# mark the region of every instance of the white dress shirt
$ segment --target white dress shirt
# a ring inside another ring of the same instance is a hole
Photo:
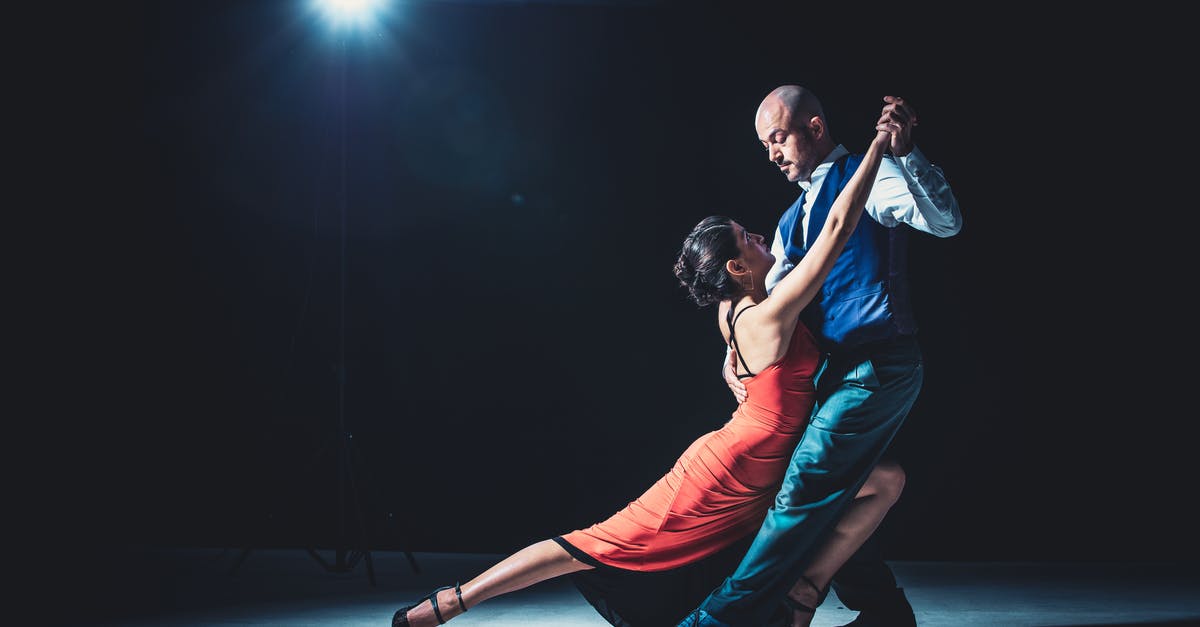
[[[956,199],[940,168],[934,165],[914,146],[910,153],[900,158],[884,155],[865,207],[867,214],[885,227],[894,227],[902,223],[938,237],[948,237],[958,233],[962,225],[962,216]],[[799,181],[799,185],[806,193],[800,216],[801,242],[807,241],[810,209],[833,163],[849,151],[840,143],[813,172],[809,181]],[[771,248],[776,260],[766,279],[768,293],[794,266],[784,251],[785,239],[777,226]]]

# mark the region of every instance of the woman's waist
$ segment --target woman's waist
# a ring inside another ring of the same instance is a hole
[[[741,403],[733,413],[727,426],[733,429],[762,429],[775,433],[802,432],[807,425],[812,407],[812,403],[798,403],[788,406],[764,406],[756,404],[752,399],[748,398],[745,402]]]

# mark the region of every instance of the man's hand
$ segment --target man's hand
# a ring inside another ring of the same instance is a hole
[[[723,369],[723,377],[733,393],[738,404],[743,403],[747,397],[747,390],[744,384],[737,378],[735,370],[737,357],[735,351],[729,349],[728,354],[729,357]]]
[[[890,149],[894,156],[899,157],[905,156],[913,149],[912,128],[917,125],[917,118],[915,113],[909,105],[902,98],[894,96],[884,96],[885,104],[877,125],[887,125],[892,133]]]

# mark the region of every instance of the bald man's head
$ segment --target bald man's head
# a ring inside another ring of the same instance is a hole
[[[797,85],[783,85],[772,90],[759,105],[755,120],[756,132],[769,158],[783,173],[790,182],[809,181],[813,170],[836,146],[829,135],[822,107],[816,96],[810,91]]]
[[[766,107],[783,107],[789,112],[789,117],[795,120],[807,120],[814,116],[824,118],[823,108],[818,98],[809,90],[798,85],[784,85],[774,89],[764,99],[759,108],[760,112]]]

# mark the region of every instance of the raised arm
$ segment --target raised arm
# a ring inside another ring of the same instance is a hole
[[[929,161],[913,142],[912,127],[917,126],[917,117],[911,106],[902,98],[887,95],[879,122],[898,124],[898,131],[892,133],[891,148],[892,157],[884,159],[867,203],[866,211],[883,226],[892,227],[902,223],[938,237],[949,237],[957,234],[962,228],[963,219],[957,200],[941,169]]]
[[[800,313],[814,298],[857,225],[869,196],[884,153],[890,145],[894,124],[882,122],[876,125],[877,133],[861,163],[844,188],[835,199],[822,228],[809,250],[790,272],[774,288],[767,299],[759,305],[766,309],[759,314],[767,316],[782,325],[794,324]]]

